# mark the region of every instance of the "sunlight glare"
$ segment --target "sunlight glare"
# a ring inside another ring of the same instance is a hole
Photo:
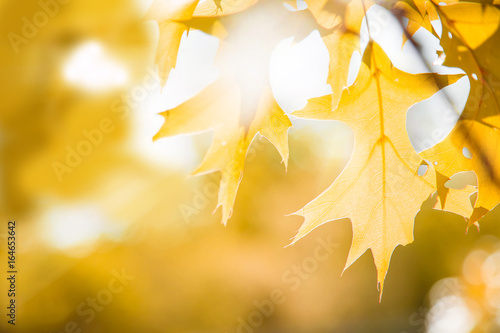
[[[162,126],[164,118],[157,113],[174,108],[194,96],[213,82],[219,77],[219,69],[214,66],[214,60],[219,44],[219,39],[194,29],[188,34],[184,34],[181,40],[176,66],[169,74],[166,85],[161,87],[159,77],[149,78],[150,73],[145,77],[151,81],[157,81],[157,86],[146,89],[147,95],[139,104],[141,112],[133,112],[131,147],[142,157],[153,163],[187,172],[193,170],[199,162],[199,155],[191,137],[184,135],[161,139],[151,145],[151,138]]]
[[[277,45],[272,54],[270,64],[270,81],[275,98],[285,112],[289,112],[303,108],[307,104],[307,100],[311,98],[331,93],[331,87],[326,82],[328,75],[329,54],[324,44],[318,31],[314,31],[306,38],[300,42],[293,45],[293,38],[289,38],[282,41]]]
[[[91,245],[97,241],[102,235],[106,235],[112,238],[119,236],[120,230],[113,230],[109,224],[107,224],[102,212],[94,206],[81,205],[79,206],[64,206],[56,207],[45,214],[42,223],[42,229],[45,236],[45,240],[50,246],[64,251],[73,250],[72,254],[83,255],[80,250],[86,247],[85,254],[91,249]]]
[[[428,328],[427,333],[470,333],[475,326],[476,320],[462,297],[456,296],[447,296],[438,300],[431,309],[428,316]]]
[[[95,41],[89,41],[76,48],[65,64],[63,70],[63,74],[66,81],[80,88],[91,91],[99,91],[123,86],[128,80],[128,75],[127,71],[107,54],[102,44]]]

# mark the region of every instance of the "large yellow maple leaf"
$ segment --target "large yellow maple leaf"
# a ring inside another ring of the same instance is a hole
[[[452,132],[441,142],[420,154],[425,158],[433,162],[437,170],[448,178],[459,172],[466,171],[475,171],[478,181],[478,194],[475,206],[476,210],[470,222],[476,221],[489,210],[495,207],[500,201],[500,63],[498,55],[498,47],[500,43],[500,11],[496,6],[471,3],[459,3],[436,7],[443,23],[443,33],[440,41],[446,55],[444,65],[462,68],[468,75],[470,82],[470,93],[463,112]]]
[[[305,118],[338,120],[346,123],[353,129],[355,140],[354,151],[348,164],[341,174],[328,189],[296,213],[306,219],[292,242],[294,243],[317,227],[327,222],[343,218],[350,218],[353,228],[353,240],[347,261],[346,268],[370,248],[378,271],[379,290],[382,295],[384,280],[388,269],[391,256],[396,246],[410,244],[413,240],[414,218],[424,201],[434,192],[436,187],[434,178],[429,171],[425,176],[418,176],[418,170],[423,161],[414,150],[405,130],[406,112],[410,106],[430,97],[441,88],[456,81],[460,76],[448,76],[433,74],[411,75],[396,69],[379,46],[375,43],[371,43],[365,52],[359,73],[354,85],[343,91],[338,108],[332,112],[332,99],[329,95],[309,100],[307,107],[292,114]]]

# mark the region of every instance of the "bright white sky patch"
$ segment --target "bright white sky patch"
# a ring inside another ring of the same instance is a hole
[[[166,85],[161,89],[158,76],[152,77],[154,70],[149,70],[144,79],[150,82],[157,82],[156,87],[145,89],[147,85],[141,84],[134,88],[145,90],[148,98],[137,102],[141,102],[136,108],[141,111],[132,112],[133,133],[130,143],[134,151],[151,162],[171,167],[189,173],[200,163],[201,159],[190,135],[184,135],[162,139],[152,142],[152,138],[162,126],[164,118],[157,113],[171,109],[188,100],[218,78],[219,74],[218,68],[214,66],[214,60],[219,44],[219,39],[196,30],[191,30],[189,35],[185,34],[181,41],[176,68],[171,71]]]
[[[286,113],[303,108],[311,97],[320,96],[331,93],[331,87],[325,83],[328,77],[329,55],[328,50],[322,42],[319,32],[314,30],[307,38],[293,45],[293,38],[289,38],[282,41],[277,45],[271,57],[270,68],[270,80],[275,99]]]
[[[124,85],[128,80],[128,74],[125,68],[110,57],[100,43],[95,41],[90,41],[81,45],[75,49],[65,64],[63,70],[64,78],[70,83],[86,90],[95,91],[100,91],[115,88]]]

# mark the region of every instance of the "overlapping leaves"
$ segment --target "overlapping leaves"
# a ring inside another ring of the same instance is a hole
[[[414,151],[406,132],[406,112],[412,105],[428,98],[445,86],[454,83],[462,75],[409,74],[396,69],[379,46],[371,41],[365,51],[357,79],[351,87],[346,87],[350,61],[354,51],[359,51],[359,37],[363,18],[373,3],[367,0],[307,0],[308,9],[299,11],[288,11],[279,0],[247,0],[187,1],[173,9],[171,0],[156,0],[149,15],[158,21],[160,29],[157,63],[165,81],[171,68],[175,67],[177,52],[183,34],[191,29],[198,29],[218,37],[222,42],[218,55],[221,77],[195,97],[176,108],[163,112],[165,123],[155,138],[211,130],[214,134],[213,142],[202,164],[195,173],[222,172],[218,203],[222,207],[224,224],[229,219],[243,173],[246,152],[258,134],[267,138],[277,149],[286,165],[288,157],[287,132],[292,123],[275,101],[270,89],[268,76],[269,58],[274,47],[281,39],[292,36],[299,40],[317,29],[330,53],[330,67],[328,82],[332,88],[332,94],[310,100],[306,108],[293,114],[298,117],[344,121],[352,128],[355,138],[354,152],[346,168],[328,189],[296,213],[306,218],[293,243],[320,225],[341,218],[350,217],[353,227],[353,239],[346,268],[370,248],[376,264],[381,293],[391,256],[396,246],[412,243],[414,219],[424,201],[438,192],[441,208],[465,216],[471,225],[500,202],[500,140],[498,128],[500,124],[500,72],[498,48],[500,44],[500,11],[492,0],[485,4],[450,0],[438,3],[428,0],[387,1],[384,5],[407,19],[405,38],[410,39],[421,27],[440,37],[435,21],[440,20],[442,27],[441,42],[446,58],[444,65],[463,68],[471,83],[470,95],[462,115],[454,129],[445,140],[419,155]],[[474,171],[478,179],[477,189],[470,185],[462,190],[453,190],[444,186],[447,180],[460,171]],[[471,193],[476,192],[477,200],[470,200]],[[419,171],[423,168],[429,169],[423,176]]]
[[[176,26],[180,34],[189,29],[197,29],[219,37],[223,43],[218,54],[218,65],[221,69],[221,77],[197,96],[176,108],[164,112],[165,123],[155,138],[159,138],[184,133],[191,133],[209,130],[214,132],[213,142],[202,164],[195,173],[199,174],[220,171],[221,179],[217,206],[222,206],[222,220],[224,225],[231,216],[238,187],[242,179],[246,153],[257,134],[267,138],[278,150],[286,167],[288,159],[288,130],[291,126],[291,122],[273,98],[269,84],[268,72],[270,55],[275,45],[284,38],[292,36],[301,39],[318,27],[312,15],[308,12],[290,12],[278,1],[268,0],[255,3],[246,1],[228,1],[217,3],[211,11],[204,2],[201,8],[182,7],[183,12],[167,23]],[[172,48],[178,48],[178,38],[172,42]],[[227,6],[232,9],[228,14]],[[259,20],[258,26],[253,22]],[[167,69],[171,66],[162,65]]]

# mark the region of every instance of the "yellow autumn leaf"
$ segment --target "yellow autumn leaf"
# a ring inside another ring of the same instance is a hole
[[[414,104],[430,97],[441,88],[456,81],[460,76],[443,76],[435,74],[425,74],[413,75],[405,73],[395,68],[379,46],[374,43],[368,47],[355,84],[344,91],[337,109],[332,111],[331,96],[324,96],[310,100],[305,109],[292,113],[296,116],[317,119],[331,119],[345,122],[353,129],[355,140],[354,152],[348,164],[341,174],[328,189],[296,213],[306,219],[291,244],[293,244],[323,223],[343,218],[350,218],[353,226],[353,239],[346,265],[348,267],[370,248],[378,271],[379,290],[382,295],[384,281],[394,249],[399,245],[407,245],[413,241],[413,231],[414,219],[422,204],[435,190],[435,182],[429,172],[423,178],[416,173],[423,161],[414,150],[405,131],[405,119],[408,108]]]
[[[310,11],[314,16],[319,25],[327,29],[331,29],[343,25],[346,30],[359,33],[359,31],[365,12],[375,3],[370,0],[305,0]]]
[[[208,16],[227,15],[236,13],[244,10],[251,6],[256,4],[258,0],[210,0],[199,2],[197,7],[193,16]]]
[[[260,36],[259,41],[267,44],[272,43],[274,48],[275,43],[285,38],[293,36],[299,41],[306,37],[311,32],[316,29],[325,34],[326,31],[317,21],[313,14],[310,10],[291,11],[285,8],[284,4],[279,0],[241,1],[231,0],[241,6],[228,13],[223,12],[218,15],[198,15],[198,11],[192,18],[178,21],[192,28],[197,29],[223,39],[227,37],[233,42],[246,42],[250,44],[255,41],[244,39],[253,36],[253,37]],[[266,46],[262,48],[266,51]],[[226,35],[230,33],[229,37]]]
[[[349,67],[353,53],[360,50],[359,41],[360,28],[364,17],[364,12],[372,6],[374,2],[359,0],[343,0],[339,1],[329,0],[316,1],[310,0],[305,2],[319,24],[327,29],[322,39],[329,52],[330,57],[328,79],[328,83],[332,89],[332,107],[335,109],[339,102],[342,92],[347,86]]]
[[[420,28],[424,28],[438,37],[438,34],[435,30],[431,22],[439,19],[439,17],[433,3],[429,0],[415,0],[411,1],[398,1],[391,10],[399,17],[404,17],[408,19],[403,36],[403,46],[409,37],[411,39]]]
[[[349,2],[349,0],[334,1],[330,0],[307,0],[306,2],[309,9],[313,14],[320,25],[328,29],[334,28],[335,27],[342,23],[345,12],[346,7]]]
[[[359,35],[355,33],[345,30],[341,27],[330,34],[323,37],[323,41],[327,47],[330,55],[330,60],[328,78],[328,83],[332,88],[332,107],[336,108],[340,100],[342,92],[347,86],[347,82],[349,71],[349,66],[351,61],[352,55],[355,51],[359,51]]]
[[[189,19],[193,14],[199,0],[190,0],[176,5],[175,1],[167,0],[155,0],[145,16],[148,18],[157,21],[159,29],[159,37],[155,62],[158,66],[158,70],[162,86],[166,83],[170,71],[175,67],[177,59],[177,55],[182,36],[187,29],[186,26],[178,21],[184,19]]]
[[[476,211],[472,220],[477,220],[489,210],[493,209],[500,201],[500,104],[500,64],[498,60],[498,45],[500,45],[500,10],[494,6],[471,3],[459,3],[437,7],[443,26],[443,33],[441,44],[446,55],[444,65],[463,69],[467,73],[471,86],[469,96],[463,112],[454,129],[444,140],[421,154],[425,158],[433,162],[437,170],[448,178],[459,172],[472,170],[476,173],[478,181],[478,197],[475,205]]]
[[[215,17],[223,14],[226,15],[233,13],[239,12],[256,3],[258,0],[210,0],[201,2],[198,0],[186,0],[182,1],[174,0],[155,0],[146,14],[146,18],[157,21],[159,29],[159,37],[155,62],[157,65],[162,85],[165,84],[171,69],[175,68],[178,51],[183,34],[190,28],[182,22],[197,16]]]
[[[291,125],[290,121],[273,97],[269,82],[269,63],[271,54],[278,42],[287,37],[294,36],[299,40],[305,37],[318,27],[312,14],[308,11],[293,12],[286,9],[280,1],[263,1],[255,3],[246,1],[242,2],[243,10],[234,10],[226,15],[224,11],[215,16],[193,16],[189,19],[177,21],[190,29],[197,29],[216,36],[222,39],[215,64],[221,69],[221,78],[198,95],[176,108],[162,113],[165,119],[165,123],[154,139],[167,136],[213,130],[214,137],[211,147],[195,174],[221,172],[221,177],[217,207],[222,206],[222,221],[225,225],[231,216],[236,195],[243,173],[245,157],[250,146],[257,133],[267,138],[278,150],[286,167],[288,159],[288,143],[287,132]],[[202,12],[212,12],[205,8]]]
[[[165,119],[165,123],[156,135],[155,139],[182,134],[186,134],[214,130],[214,139],[203,161],[194,174],[202,174],[214,172],[221,172],[221,178],[217,207],[222,206],[222,221],[225,225],[231,216],[238,187],[242,179],[245,157],[250,146],[257,134],[267,138],[278,150],[286,167],[288,159],[288,141],[287,132],[292,123],[274,100],[269,87],[262,97],[248,131],[240,124],[241,102],[241,93],[237,82],[226,77],[215,82],[195,97],[175,108],[161,114]]]
[[[439,205],[443,210],[457,214],[463,217],[467,220],[469,220],[468,227],[472,224],[469,218],[473,213],[473,209],[471,196],[477,193],[477,189],[472,186],[468,185],[462,189],[447,189],[446,202],[439,200]]]

